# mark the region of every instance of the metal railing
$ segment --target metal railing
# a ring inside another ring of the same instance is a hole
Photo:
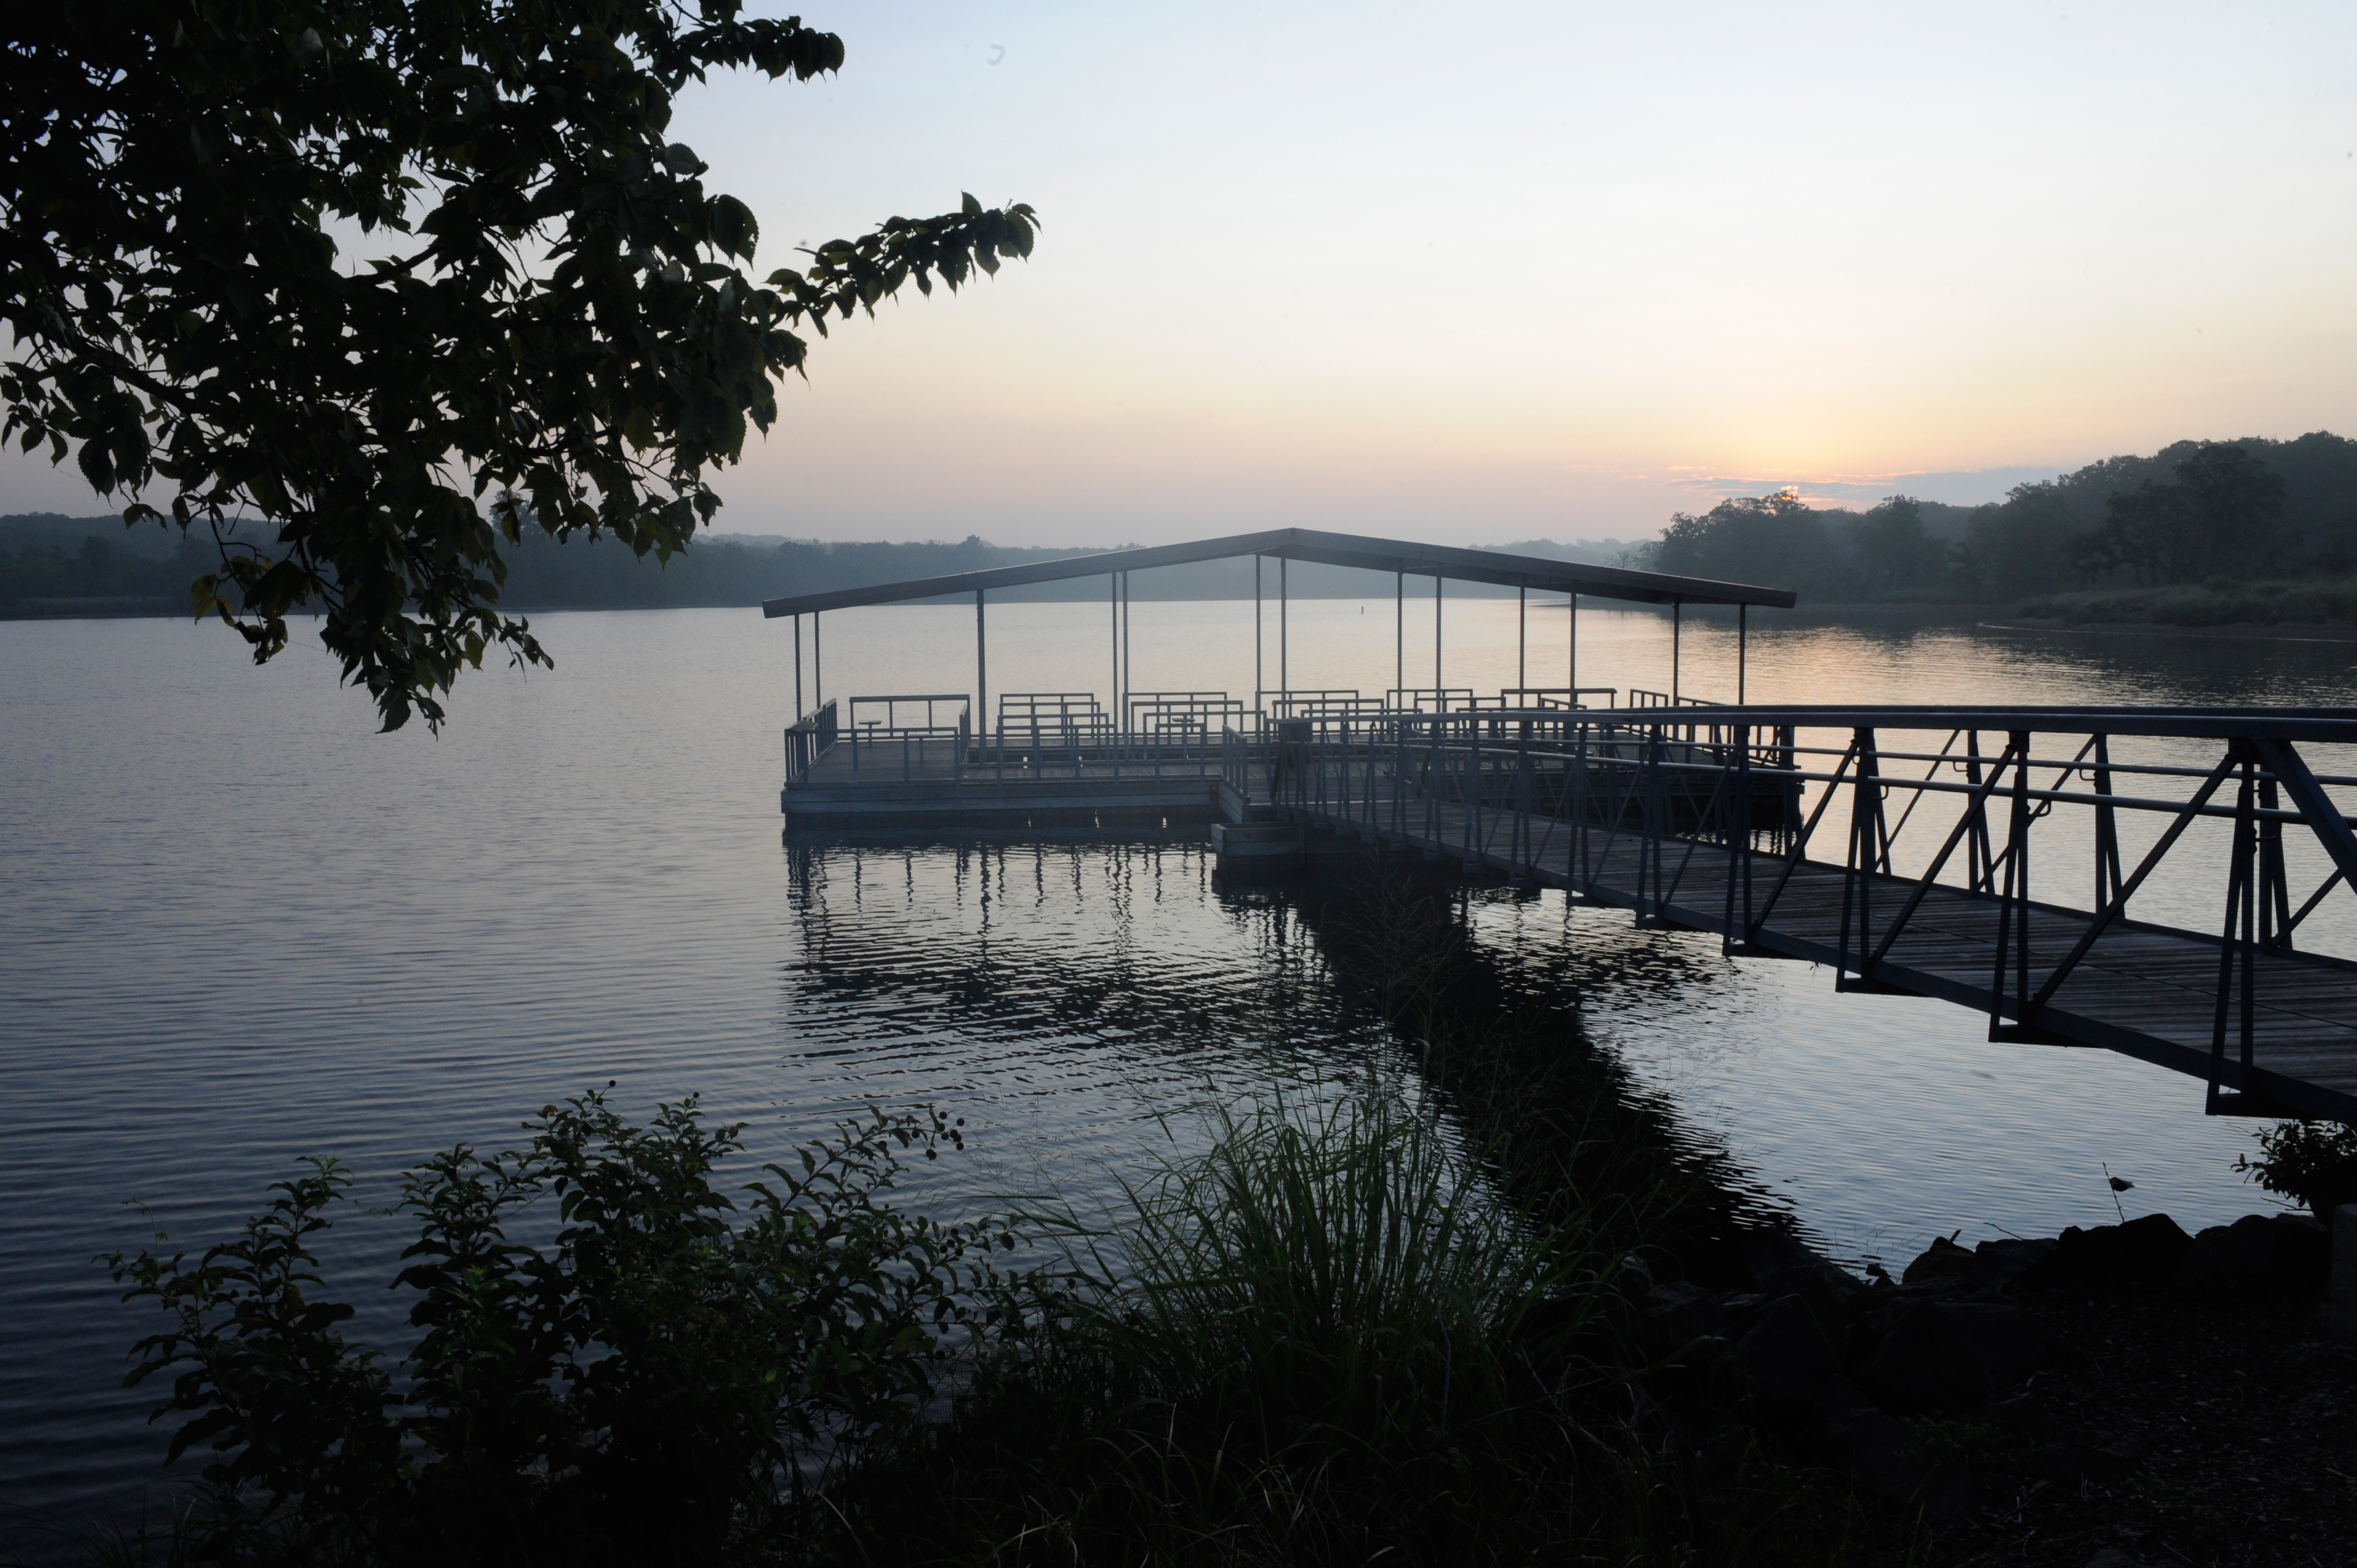
[[[789,786],[804,782],[819,759],[833,748],[838,736],[837,703],[829,701],[784,729],[785,778]]]
[[[1643,919],[1706,918],[1734,947],[1772,933],[1799,875],[1839,875],[1839,914],[1827,934],[1838,984],[1877,989],[1892,964],[1923,961],[1893,950],[1937,906],[1943,913],[1921,941],[1964,941],[1980,957],[1992,1036],[2036,1038],[2068,1023],[2057,994],[2131,932],[2171,940],[2172,987],[2206,962],[2211,1109],[2266,1108],[2225,1092],[2250,1081],[2266,988],[2277,988],[2276,1026],[2290,1027],[2319,974],[2357,996],[2357,961],[2306,949],[2294,970],[2283,965],[2327,908],[2342,947],[2357,946],[2357,832],[2333,790],[2357,788],[2357,775],[2316,771],[2302,749],[2357,746],[2357,714],[2346,710],[1711,707],[1706,721],[1680,703],[1675,722],[1658,711],[1490,710],[1281,723],[1261,762],[1274,802],[1351,831],[1565,884],[1591,897],[1609,887]],[[1248,789],[1255,759],[1234,737],[1226,748],[1229,782]],[[2184,925],[2129,919],[2131,899],[2159,903]],[[1831,832],[1845,836],[1839,863],[1808,858]],[[2132,956],[2104,984],[2136,996]],[[2031,898],[2033,864],[2046,898]]]
[[[853,782],[877,775],[879,766],[888,778],[896,762],[899,779],[908,782],[926,772],[929,760],[946,759],[953,778],[962,780],[971,736],[971,701],[964,693],[857,695],[846,699],[850,721],[846,729]]]

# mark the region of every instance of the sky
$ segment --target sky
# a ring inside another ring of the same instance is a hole
[[[1826,504],[1866,504],[1896,490],[1963,504],[1999,499],[2012,485],[2179,440],[2357,429],[2357,5],[2333,4],[1597,5],[874,5],[808,0],[801,14],[846,40],[843,72],[807,85],[726,76],[683,98],[675,130],[761,220],[760,272],[792,263],[794,247],[954,207],[961,193],[1034,204],[1044,222],[1035,257],[954,295],[909,296],[815,344],[807,381],[785,385],[781,424],[721,480],[721,532],[844,539],[963,538],[1049,546],[1152,542],[1286,523],[1472,543],[1653,535],[1674,512],[1791,484]],[[0,466],[5,510],[99,510],[66,471],[15,456]]]

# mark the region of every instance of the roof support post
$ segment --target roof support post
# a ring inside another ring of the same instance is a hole
[[[1446,713],[1445,685],[1442,673],[1442,617],[1443,576],[1437,569],[1434,575],[1435,632],[1435,675],[1436,712]]]
[[[1527,586],[1518,585],[1518,658],[1517,679],[1518,688],[1527,688]],[[1518,695],[1525,694],[1518,690]]]
[[[1577,592],[1572,592],[1567,596],[1569,629],[1568,636],[1567,683],[1570,688],[1569,704],[1573,709],[1577,709]]]
[[[1680,667],[1682,646],[1682,600],[1674,600],[1673,673],[1671,696],[1673,706],[1676,705],[1680,699]]]
[[[1118,710],[1120,700],[1121,676],[1120,617],[1119,600],[1120,573],[1108,573],[1110,671],[1108,693],[1108,703]]]
[[[1265,682],[1263,670],[1262,555],[1256,552],[1254,556],[1254,711],[1257,717],[1262,712]]]
[[[1131,662],[1131,649],[1129,634],[1131,594],[1128,571],[1121,573],[1121,702],[1114,716],[1115,732],[1125,736],[1128,714],[1129,695],[1134,677]]]
[[[1394,696],[1404,706],[1405,695],[1404,672],[1405,571],[1395,573],[1395,675]]]
[[[986,708],[986,661],[985,590],[977,588],[974,593],[976,643],[976,674],[974,723],[980,735]]]
[[[1288,580],[1289,557],[1280,555],[1280,682],[1281,702],[1289,693],[1289,656],[1288,626],[1289,596]],[[1291,716],[1288,703],[1285,716]]]
[[[813,711],[823,706],[823,650],[821,640],[821,612],[813,611],[812,617],[813,678]]]
[[[804,714],[802,704],[803,688],[801,625],[801,618],[799,614],[793,616],[794,720],[798,724]]]
[[[1738,703],[1741,706],[1745,703],[1748,655],[1748,604],[1738,604]]]

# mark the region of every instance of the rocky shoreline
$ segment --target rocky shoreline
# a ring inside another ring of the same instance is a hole
[[[2357,1564],[2357,1349],[2331,1303],[2332,1233],[2308,1215],[2275,1213],[2189,1235],[2165,1214],[2038,1240],[1992,1240],[1969,1249],[1938,1239],[1895,1280],[1875,1269],[1862,1281],[1784,1233],[1750,1233],[1741,1243],[1749,1290],[1655,1280],[1636,1259],[1623,1265],[1620,1287],[1650,1364],[1637,1380],[1637,1423],[1707,1469],[1743,1466],[1762,1445],[1847,1476],[1862,1493],[1918,1515],[1932,1562],[2090,1568],[2159,1568],[2159,1564]],[[2357,1276],[2357,1207],[2341,1213],[2343,1271]]]

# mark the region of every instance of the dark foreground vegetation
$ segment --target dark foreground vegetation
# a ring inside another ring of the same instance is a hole
[[[267,1211],[209,1252],[113,1258],[117,1279],[167,1313],[135,1355],[204,1477],[169,1528],[101,1541],[93,1556],[187,1563],[1303,1563],[1547,1561],[1706,1564],[2088,1563],[2348,1562],[2357,1540],[2331,1483],[2357,1370],[2317,1333],[2317,1232],[2272,1218],[2188,1239],[2160,1216],[2046,1241],[1934,1247],[1896,1281],[1849,1276],[1740,1199],[1740,1174],[1694,1145],[1577,1033],[1573,1000],[1502,972],[1468,940],[1453,891],[1383,873],[1304,909],[1346,1001],[1388,1017],[1404,1059],[1230,1109],[1202,1153],[1138,1180],[1114,1222],[1092,1226],[1041,1203],[983,1222],[940,1224],[894,1206],[903,1160],[956,1155],[963,1134],[949,1115],[877,1116],[737,1184],[723,1175],[739,1136],[682,1103],[635,1128],[595,1091],[543,1112],[516,1152],[449,1151],[412,1173],[399,1200],[417,1236],[397,1267],[415,1341],[393,1363],[343,1337],[350,1312],[312,1260],[344,1185],[328,1163],[278,1187]],[[2357,1163],[2348,1137],[2310,1127],[2260,1150],[2262,1179],[2324,1203]],[[2266,1482],[2222,1480],[2211,1419],[2241,1455],[2269,1455]],[[2210,1367],[2248,1377],[2221,1405]]]

